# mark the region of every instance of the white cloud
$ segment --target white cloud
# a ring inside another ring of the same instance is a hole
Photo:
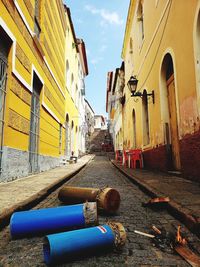
[[[91,61],[91,65],[92,63],[93,65],[98,63],[98,59],[92,59]]]
[[[121,25],[123,24],[123,20],[121,19],[120,18],[118,14],[116,13],[118,12],[110,12],[105,10],[101,10],[101,14],[102,18],[105,18],[103,19],[107,21],[111,24]]]
[[[96,9],[96,8],[89,5],[86,5],[85,8],[87,10],[93,14],[99,14],[100,12],[100,10]]]
[[[107,48],[107,45],[103,44],[100,48],[99,50],[100,52],[104,52]]]
[[[101,57],[97,57],[92,59],[91,58],[91,62],[90,60],[91,64],[95,65],[104,59]]]
[[[92,14],[95,15],[97,14],[101,16],[103,20],[101,22],[101,26],[104,26],[106,22],[113,25],[113,24],[118,25],[122,25],[123,23],[123,21],[119,16],[117,12],[111,12],[107,10],[103,9],[98,9],[90,5],[86,5],[85,8],[87,10]]]
[[[83,20],[79,18],[75,21],[79,24],[83,24]]]

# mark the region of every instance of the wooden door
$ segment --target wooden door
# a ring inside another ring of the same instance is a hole
[[[71,156],[70,147],[71,147],[70,140],[70,127],[69,122],[66,122],[66,125],[65,138],[66,149],[65,154],[68,158]]]
[[[170,127],[171,142],[172,150],[172,156],[173,166],[175,169],[176,170],[180,170],[181,168],[180,158],[179,139],[178,131],[177,114],[176,103],[175,90],[174,75],[170,75],[172,76],[167,80],[168,102],[169,107]]]

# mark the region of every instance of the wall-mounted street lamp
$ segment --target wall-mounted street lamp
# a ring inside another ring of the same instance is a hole
[[[143,97],[143,93],[142,93],[138,91],[136,91],[138,82],[138,78],[137,80],[136,76],[131,76],[127,84],[129,89],[131,93],[131,97],[141,97],[141,98]],[[150,96],[152,97],[152,101],[154,105],[155,98],[154,94],[154,90],[153,89],[151,93],[148,93],[145,95]]]

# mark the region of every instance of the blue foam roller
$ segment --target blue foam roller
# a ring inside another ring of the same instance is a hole
[[[44,260],[47,265],[52,264],[60,263],[62,261],[68,261],[75,258],[82,256],[90,255],[92,253],[97,253],[103,250],[111,249],[116,246],[119,245],[116,241],[116,236],[120,237],[120,231],[117,236],[116,233],[111,226],[107,225],[102,225],[104,226],[99,226],[77,230],[55,234],[45,236],[45,242],[43,246]],[[125,231],[122,225],[118,224],[121,228],[123,233],[123,237],[118,239],[120,239],[120,245],[124,244],[126,236]]]
[[[79,204],[75,205],[63,206],[59,207],[42,209],[16,212],[11,216],[10,225],[10,231],[12,238],[20,238],[28,236],[38,235],[59,232],[69,230],[76,228],[81,228],[91,224],[95,225],[97,221],[96,203],[91,203]]]

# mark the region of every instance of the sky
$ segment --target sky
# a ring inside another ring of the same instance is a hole
[[[81,38],[85,41],[89,73],[89,75],[85,78],[86,90],[86,98],[97,115],[98,114],[103,115],[107,117],[106,108],[106,94],[107,72],[112,71],[121,66],[122,59],[121,58],[121,54],[127,16],[129,4],[129,0],[64,0],[65,3],[70,9],[76,35],[77,38]]]

